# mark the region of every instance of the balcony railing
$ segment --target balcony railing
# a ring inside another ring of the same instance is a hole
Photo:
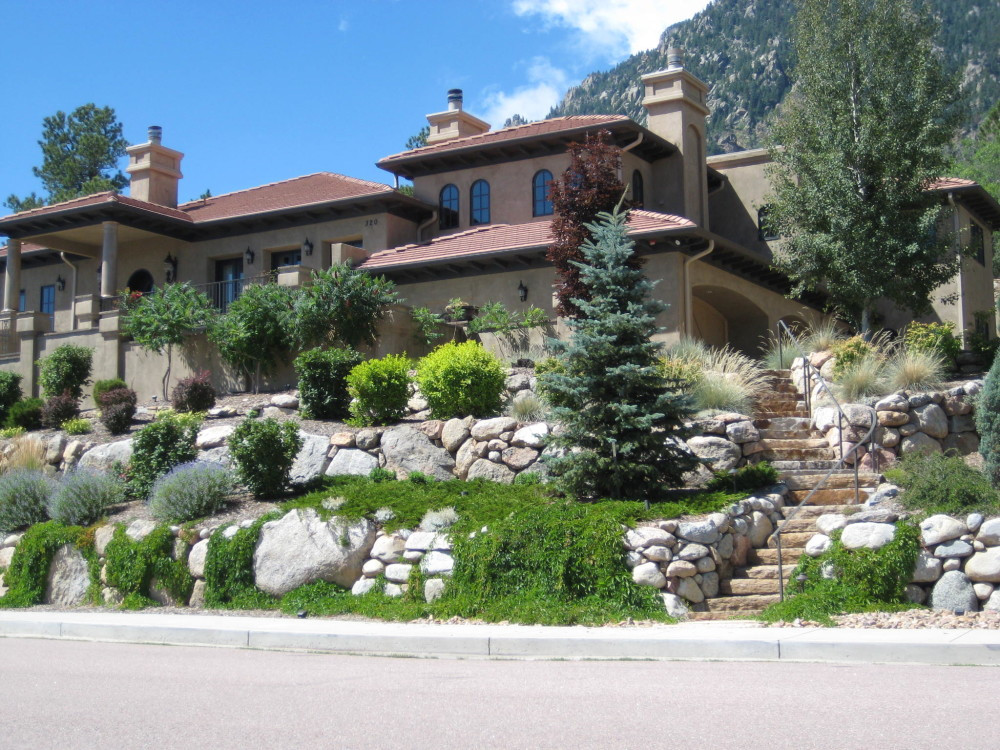
[[[227,313],[229,305],[239,297],[247,286],[254,284],[266,284],[275,282],[275,275],[272,271],[254,276],[229,280],[213,282],[207,284],[195,285],[196,289],[205,293],[215,307],[222,313]]]
[[[18,355],[20,350],[14,319],[8,318],[0,320],[0,357]]]

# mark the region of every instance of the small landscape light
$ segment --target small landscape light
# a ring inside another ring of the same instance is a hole
[[[796,578],[797,583],[798,582],[800,593],[804,591],[804,587],[807,580],[808,580],[808,576],[804,573],[800,573]]]
[[[308,614],[306,610],[299,610],[297,613],[297,617],[300,619],[304,619],[308,616],[306,615]]]
[[[955,609],[953,613],[957,616],[964,616],[965,614],[965,610],[963,609]]]

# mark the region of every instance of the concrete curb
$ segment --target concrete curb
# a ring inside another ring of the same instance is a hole
[[[880,630],[812,628],[780,629],[730,623],[695,623],[649,628],[612,628],[374,623],[333,620],[133,613],[14,612],[0,612],[0,637],[86,640],[167,645],[189,645],[355,654],[461,658],[651,660],[716,660],[931,664],[1000,666],[1000,630]]]

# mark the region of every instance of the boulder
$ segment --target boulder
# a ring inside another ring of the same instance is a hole
[[[866,548],[876,550],[881,548],[894,539],[896,530],[895,526],[891,524],[863,522],[846,526],[841,535],[841,542],[846,549],[855,549]]]
[[[349,587],[361,576],[362,566],[374,544],[376,536],[375,526],[365,518],[351,523],[335,517],[324,522],[314,509],[295,509],[281,518],[263,525],[253,559],[255,582],[258,587],[275,596],[280,596],[304,584],[322,580]]]
[[[676,535],[688,541],[704,544],[713,544],[717,542],[721,535],[717,525],[711,518],[699,521],[683,521],[679,524]]]
[[[387,534],[377,538],[369,554],[373,558],[383,563],[388,564],[395,563],[402,559],[403,552],[406,548],[406,540],[395,534]]]
[[[109,470],[115,462],[126,463],[130,460],[132,453],[132,438],[96,446],[81,455],[79,464],[81,468],[88,468],[103,471]]]
[[[859,404],[845,404],[842,408],[846,421],[849,426],[866,430],[872,426],[872,412],[869,407]]]
[[[688,561],[695,561],[708,555],[709,551],[708,547],[697,543],[690,543],[681,548],[677,555],[677,559]]]
[[[454,560],[452,556],[445,552],[435,550],[427,553],[422,559],[420,563],[421,570],[424,574],[433,576],[440,575],[451,575],[454,568]]]
[[[943,514],[937,514],[929,517],[920,523],[922,545],[928,547],[958,538],[967,532],[967,527],[963,522]]]
[[[810,538],[805,547],[805,554],[814,557],[818,557],[828,551],[832,545],[832,539],[828,536],[824,534],[815,534]]]
[[[967,561],[965,567],[965,573],[972,581],[981,582],[1000,583],[1000,547],[992,547],[971,556]]]
[[[446,421],[443,425],[440,438],[445,449],[451,453],[457,452],[462,445],[470,437],[470,430],[466,425],[464,420],[453,418]]]
[[[502,463],[496,463],[485,458],[480,458],[475,461],[469,469],[466,478],[470,481],[476,479],[483,479],[494,482],[507,484],[511,484],[516,476],[514,472]]]
[[[706,599],[718,596],[720,585],[720,580],[718,572],[707,572],[703,574],[701,583],[699,585]]]
[[[644,548],[642,555],[648,560],[658,562],[670,562],[672,558],[672,553],[669,547],[660,545],[654,545]],[[633,551],[628,554],[636,554]]]
[[[923,604],[927,597],[927,593],[923,587],[913,584],[908,584],[904,590],[904,599],[908,602],[916,604]]]
[[[676,544],[676,538],[673,534],[658,527],[650,526],[644,526],[631,530],[627,531],[625,537],[625,544],[627,548],[632,550],[656,546],[662,546],[671,547]]]
[[[657,563],[653,562],[648,562],[636,566],[631,571],[633,580],[637,585],[649,586],[657,588],[662,588],[666,583],[666,579]]]
[[[191,575],[197,578],[205,578],[205,565],[209,543],[209,540],[205,539],[194,544],[189,553],[188,558],[188,567]]]
[[[293,416],[297,413],[295,409],[288,409],[272,405],[268,405],[263,408],[260,416],[265,419],[276,419],[280,420],[285,417],[289,417]]]
[[[967,557],[973,554],[973,546],[968,542],[958,539],[937,546],[934,551],[935,557],[943,559],[954,558],[962,558]]]
[[[927,454],[934,453],[942,453],[942,448],[940,442],[932,437],[922,432],[913,432],[915,433],[902,438],[900,445],[900,453],[903,455],[919,452]],[[901,435],[903,431],[901,428]]]
[[[377,457],[362,450],[350,448],[343,448],[338,450],[325,470],[327,476],[349,475],[360,476],[368,476],[372,470],[378,466],[378,461]]]
[[[338,448],[352,448],[356,445],[355,438],[355,433],[348,431],[343,431],[332,434],[329,440],[330,446]]]
[[[511,469],[518,472],[528,468],[533,463],[537,460],[539,454],[536,450],[529,448],[523,448],[511,447],[502,451],[501,456],[503,463]]]
[[[107,524],[100,527],[95,531],[94,540],[95,550],[99,557],[103,557],[107,546],[113,537],[116,527],[114,524]]]
[[[672,593],[663,593],[661,595],[666,612],[670,616],[676,619],[681,620],[686,619],[689,611],[683,599]]]
[[[5,547],[0,549],[0,570],[9,568],[16,549],[15,547]]]
[[[354,583],[351,589],[352,596],[361,596],[370,592],[376,586],[376,579],[374,578],[362,577]]]
[[[44,461],[49,464],[58,465],[63,459],[64,451],[68,441],[65,435],[60,432],[55,435],[47,442]]]
[[[740,444],[759,441],[760,435],[758,430],[751,421],[740,421],[726,425],[726,435],[729,440],[735,443]]]
[[[825,432],[830,429],[838,426],[838,410],[834,407],[821,407],[814,410],[813,421],[815,428],[821,432]]]
[[[942,610],[979,611],[979,601],[970,579],[962,572],[956,570],[944,573],[933,587],[930,598],[930,608]]]
[[[466,479],[471,466],[480,458],[476,450],[476,442],[470,439],[461,445],[455,456],[455,472],[458,477],[462,479]]]
[[[942,408],[936,404],[930,403],[913,409],[912,414],[916,419],[920,431],[935,438],[941,439],[947,436],[949,431],[949,425],[947,416]]]
[[[751,543],[754,548],[762,548],[767,544],[767,540],[774,530],[773,524],[765,514],[759,511],[754,511],[751,515],[748,535]]]
[[[424,581],[424,595],[425,601],[429,603],[439,598],[443,593],[446,585],[444,580],[440,578],[431,578]]]
[[[386,566],[384,574],[387,581],[398,584],[403,584],[407,582],[413,568],[413,564],[401,563],[394,563]]]
[[[277,394],[271,398],[270,404],[283,409],[296,410],[299,408],[299,399],[293,395],[289,394]]]
[[[907,424],[910,420],[909,414],[905,412],[891,411],[877,411],[878,424],[884,427],[891,428],[901,427]]]
[[[824,535],[828,536],[838,529],[842,529],[847,526],[847,519],[844,515],[836,513],[826,513],[821,515],[816,519],[815,524],[816,528]]]
[[[910,405],[906,396],[901,393],[897,393],[883,398],[877,402],[874,407],[877,412],[885,411],[906,412],[910,411]]]
[[[979,531],[985,519],[981,513],[970,513],[966,519],[966,523],[969,533],[974,534]]]
[[[398,478],[405,479],[413,472],[417,471],[439,480],[447,480],[453,478],[453,471],[456,465],[455,460],[448,451],[435,445],[426,435],[411,427],[399,426],[386,430],[381,437],[382,452],[386,460],[385,468],[396,471]]]
[[[220,447],[225,444],[235,428],[233,425],[218,425],[201,430],[198,434],[196,440],[196,447],[200,450],[205,450]]]
[[[995,585],[990,583],[974,583],[973,588],[979,601],[984,601],[988,600],[996,589]]]
[[[328,436],[311,434],[300,431],[299,435],[302,440],[302,446],[293,463],[290,474],[290,483],[295,484],[307,484],[323,474],[329,461],[328,456],[329,440]]]
[[[539,449],[543,447],[546,439],[550,432],[547,424],[543,422],[539,422],[522,427],[513,434],[511,442],[514,447],[525,447]]]
[[[494,438],[499,438],[502,433],[515,430],[517,426],[517,422],[513,418],[502,416],[476,422],[471,429],[471,437],[478,441],[487,441]]]
[[[126,536],[136,542],[141,541],[151,534],[157,527],[157,522],[150,520],[146,520],[138,519],[129,524],[125,531]]]
[[[60,547],[53,556],[48,572],[43,603],[65,606],[76,606],[83,603],[90,585],[89,565],[82,554],[75,546],[67,544]]]
[[[995,546],[1000,545],[1000,518],[991,518],[981,522],[976,539],[987,546]]]
[[[366,428],[358,431],[355,436],[355,441],[358,448],[367,451],[376,448],[379,444],[381,437],[381,431],[373,428]]]
[[[984,611],[1000,612],[1000,588],[993,591],[989,598],[983,606]]]
[[[688,439],[687,444],[691,451],[701,460],[709,464],[714,471],[725,471],[736,468],[743,454],[741,448],[734,443],[724,438],[712,436],[696,436]]]
[[[694,576],[698,571],[696,565],[692,562],[680,560],[676,560],[668,564],[665,573],[667,577],[677,577],[684,578]]]
[[[696,582],[690,578],[681,578],[677,585],[677,594],[684,599],[696,604],[704,601],[705,597],[703,592]]]
[[[188,604],[189,607],[196,608],[203,608],[205,605],[205,595],[206,581],[199,579],[194,582]]]

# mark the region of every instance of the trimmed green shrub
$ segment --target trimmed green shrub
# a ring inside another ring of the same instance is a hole
[[[374,467],[369,473],[368,477],[372,482],[377,483],[393,481],[397,481],[397,475],[395,471],[386,469],[382,467]]]
[[[977,430],[980,436],[979,452],[984,457],[984,471],[993,487],[1000,490],[1000,356],[994,360],[986,377],[975,407],[975,418]]]
[[[83,388],[89,380],[91,374],[93,350],[87,347],[64,344],[56,348],[53,352],[37,361],[36,364],[39,368],[39,383],[46,399],[61,395],[67,391],[77,400],[83,396]]]
[[[92,524],[101,518],[109,508],[125,501],[125,488],[119,478],[112,473],[98,472],[78,469],[68,473],[59,484],[48,505],[48,513],[52,519],[64,524],[84,526]]]
[[[350,403],[351,423],[361,425],[384,425],[400,419],[405,415],[410,392],[409,361],[405,355],[390,355],[380,359],[371,359],[356,365],[347,376],[348,393],[354,400]]]
[[[231,435],[228,444],[236,469],[236,478],[257,497],[273,497],[281,494],[289,487],[291,467],[302,445],[302,439],[298,432],[298,425],[295,421],[278,422],[272,418],[258,420],[245,420],[239,424]]]
[[[108,585],[117,588],[124,597],[123,608],[136,609],[157,604],[150,597],[150,587],[153,580],[172,597],[183,604],[187,602],[192,590],[194,581],[189,572],[185,554],[173,557],[176,539],[167,526],[158,527],[141,541],[134,541],[125,534],[125,527],[119,524],[106,548],[106,573]]]
[[[179,416],[170,412],[164,412],[152,423],[137,432],[133,440],[133,450],[128,468],[129,492],[136,497],[145,498],[149,495],[156,480],[178,465],[195,459],[197,452],[195,444],[199,423]]]
[[[87,599],[92,603],[96,603],[100,593],[99,561],[93,547],[93,536],[85,529],[74,526],[65,526],[54,521],[32,525],[21,539],[15,551],[10,566],[4,575],[4,583],[9,589],[7,594],[0,599],[0,608],[27,607],[42,603],[47,585],[47,579],[52,559],[60,547],[69,544],[75,546],[87,560],[90,583]]]
[[[955,359],[961,350],[961,343],[954,335],[954,324],[950,322],[946,323],[925,323],[913,322],[907,326],[904,335],[904,345],[907,350],[933,353],[953,364]]]
[[[324,349],[316,348],[301,353],[294,361],[300,395],[300,412],[304,417],[314,419],[343,419],[347,417],[350,400],[346,379],[352,368],[361,362],[361,355],[352,349]]]
[[[92,424],[89,419],[81,418],[76,418],[65,421],[61,424],[60,428],[69,435],[75,436],[89,434],[92,430]]]
[[[5,424],[6,428],[21,428],[27,431],[42,429],[42,410],[44,406],[43,400],[39,398],[28,398],[20,401],[11,406],[8,412]]]
[[[859,335],[839,342],[834,345],[832,350],[836,359],[833,370],[833,378],[837,381],[857,363],[871,358],[877,355],[877,351],[875,347],[861,336]]]
[[[19,469],[0,476],[0,530],[11,531],[44,521],[48,519],[47,508],[55,488],[55,482],[40,471]]]
[[[422,395],[427,401],[434,418],[443,419],[467,415],[482,416],[499,413],[507,373],[501,361],[477,343],[469,341],[464,343],[449,342],[437,348],[418,362],[417,369],[417,379]]]
[[[161,521],[174,522],[185,522],[211,515],[223,507],[233,485],[231,472],[219,463],[195,461],[176,466],[168,473],[157,480],[151,494],[149,505],[154,517]]]
[[[905,454],[897,465],[885,472],[887,478],[904,489],[899,500],[905,507],[930,513],[966,514],[975,510],[995,511],[998,506],[998,494],[984,473],[967,465],[962,457],[917,453]]]
[[[3,423],[10,408],[22,398],[21,382],[23,377],[20,374],[7,371],[0,371],[0,424]]]
[[[172,407],[178,412],[203,412],[215,406],[216,400],[216,392],[211,382],[211,373],[207,370],[193,376],[180,380],[172,391],[171,398]]]
[[[80,409],[78,399],[72,395],[68,390],[59,395],[50,397],[42,408],[41,419],[43,425],[50,428],[57,429],[66,421],[77,418],[80,413]]]
[[[756,464],[744,466],[731,474],[727,472],[715,472],[715,476],[706,487],[708,492],[721,491],[754,491],[775,484],[779,481],[779,474],[768,461],[762,461]]]
[[[126,387],[116,387],[103,392],[99,397],[100,417],[101,421],[112,435],[123,434],[129,430],[136,410],[137,398],[135,391]]]
[[[96,405],[100,406],[101,402],[101,396],[106,392],[117,389],[128,389],[127,382],[119,378],[97,380],[93,387],[93,399]]]

